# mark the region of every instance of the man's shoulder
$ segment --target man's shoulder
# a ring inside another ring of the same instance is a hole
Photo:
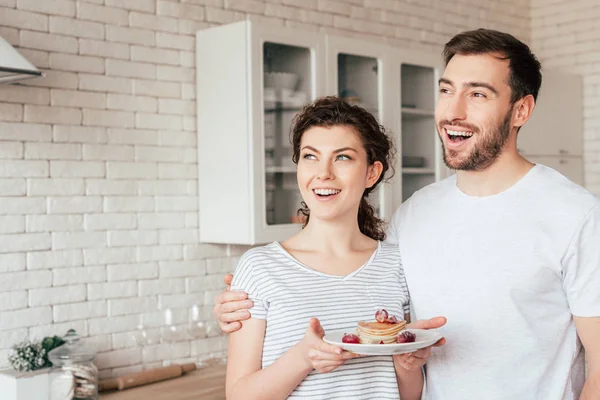
[[[569,179],[554,169],[538,164],[538,177],[534,189],[536,192],[537,196],[543,196],[545,202],[550,202],[556,205],[560,209],[586,213],[593,208],[600,204],[600,199],[594,194],[587,189]]]
[[[440,196],[447,194],[455,188],[456,184],[456,176],[454,175],[448,177],[427,185],[420,189],[414,192],[410,198],[406,200],[405,204],[421,204],[439,201]]]

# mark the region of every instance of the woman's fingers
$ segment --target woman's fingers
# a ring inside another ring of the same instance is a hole
[[[320,363],[315,366],[315,370],[320,373],[329,373],[343,365],[343,362],[340,362],[336,363]]]
[[[310,348],[308,355],[309,359],[313,361],[313,366],[315,362],[324,361],[335,362],[339,361],[343,363],[344,362],[350,359],[355,358],[355,354],[345,351],[340,354],[324,351],[319,350],[321,349],[314,348]]]
[[[419,359],[423,359],[427,360],[431,355],[432,351],[431,352],[431,347],[427,347],[427,348],[420,349],[412,353],[412,356]]]

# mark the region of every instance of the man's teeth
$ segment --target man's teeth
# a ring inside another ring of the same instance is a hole
[[[319,195],[332,195],[337,194],[342,190],[330,189],[315,189],[314,192]]]
[[[469,137],[473,136],[473,132],[456,131],[448,130],[447,128],[447,133],[452,136],[458,136]]]

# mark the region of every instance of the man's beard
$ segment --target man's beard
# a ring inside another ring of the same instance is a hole
[[[478,141],[467,157],[459,157],[460,152],[453,150],[447,150],[444,145],[444,141],[442,139],[443,156],[443,160],[447,167],[454,170],[471,171],[481,171],[487,168],[494,162],[501,152],[510,134],[510,123],[512,110],[509,110],[501,124],[500,123],[495,132],[490,132],[478,138]],[[438,132],[441,136],[443,131],[441,126],[447,124],[452,124],[448,121],[442,121],[438,127]]]

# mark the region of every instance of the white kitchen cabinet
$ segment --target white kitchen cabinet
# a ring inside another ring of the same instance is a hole
[[[265,243],[286,238],[300,230],[300,225],[292,223],[292,217],[300,206],[300,198],[296,183],[295,166],[291,162],[291,148],[288,137],[291,119],[304,103],[325,94],[324,36],[320,34],[264,25],[248,20],[203,30],[197,32],[197,96],[200,238],[201,242],[248,244]]]
[[[574,182],[582,186],[584,185],[584,171],[583,158],[581,157],[557,156],[530,156],[532,157],[527,157],[530,162],[541,164],[556,170]]]
[[[582,156],[583,152],[583,94],[582,77],[555,71],[543,71],[543,77],[541,89],[537,99],[536,106],[529,121],[522,127],[518,135],[518,149],[525,156],[551,155],[562,156]]]
[[[448,175],[448,171],[443,163],[441,144],[439,140],[434,117],[435,106],[438,98],[438,81],[443,70],[439,55],[430,54],[414,51],[397,52],[394,67],[394,72],[399,78],[397,85],[400,94],[399,116],[396,121],[400,133],[399,150],[399,173],[401,178],[395,187],[394,206],[398,206],[412,195],[415,191]]]
[[[338,95],[371,111],[394,136],[398,151],[395,178],[389,183],[382,186],[369,198],[381,218],[389,219],[396,207],[415,190],[443,176],[439,143],[436,137],[433,113],[439,75],[439,56],[320,33],[268,25],[252,19],[202,30],[197,33],[197,94],[200,240],[204,242],[254,245],[287,238],[300,230],[301,226],[295,217],[301,201],[296,181],[296,168],[292,162],[289,136],[291,121],[303,104],[326,94]],[[425,162],[421,168],[402,167],[402,155],[421,157]]]

